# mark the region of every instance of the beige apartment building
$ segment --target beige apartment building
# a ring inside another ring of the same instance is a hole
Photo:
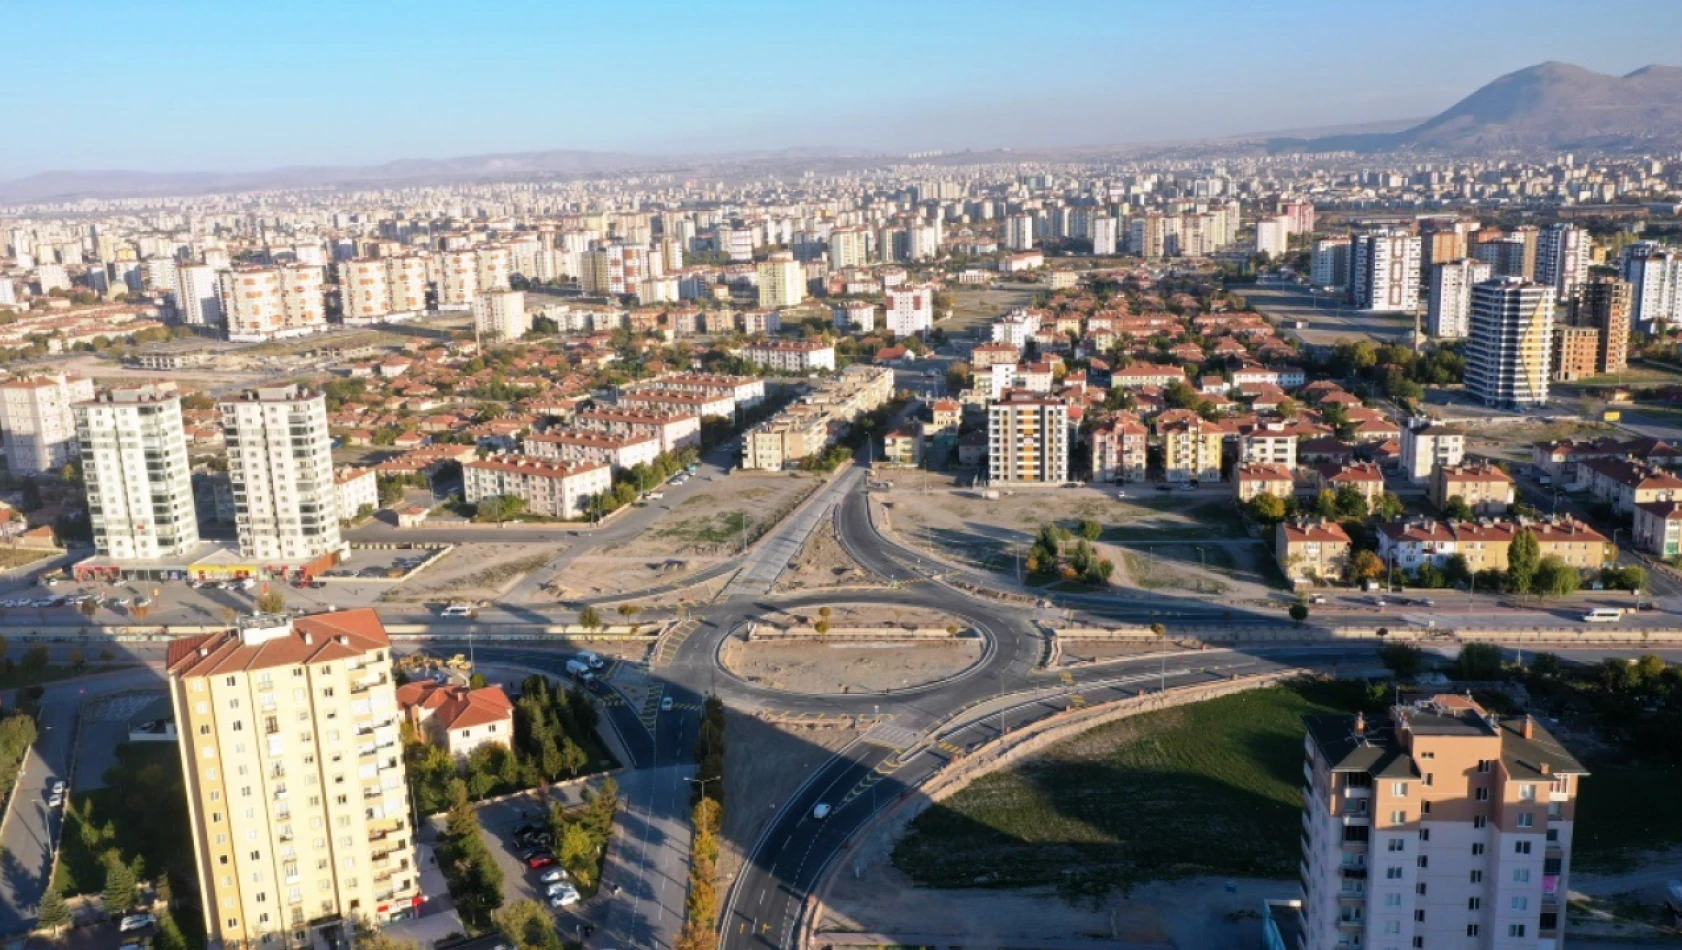
[[[856,365],[845,369],[836,377],[815,380],[808,392],[797,401],[743,434],[743,468],[776,471],[824,450],[845,434],[861,414],[872,411],[888,403],[894,392],[894,371],[884,367]]]
[[[177,640],[169,646],[167,668],[187,789],[190,822],[209,945],[214,950],[308,946],[337,929],[348,938],[356,920],[386,921],[407,914],[419,897],[400,736],[400,716],[390,675],[390,642],[375,611],[365,608],[304,617],[258,616],[242,618],[234,630]]]
[[[565,462],[526,455],[497,455],[463,464],[464,499],[473,504],[488,498],[510,495],[524,499],[528,513],[547,517],[578,518],[586,514],[589,501],[612,488],[611,468],[605,463],[596,461]]]
[[[1197,481],[1219,481],[1222,477],[1222,455],[1224,440],[1229,431],[1223,424],[1198,418],[1178,420],[1159,427],[1159,439],[1161,443],[1165,479],[1174,482]]]
[[[1459,948],[1544,950],[1561,946],[1578,789],[1587,770],[1544,728],[1528,717],[1499,719],[1465,696],[1441,695],[1404,700],[1391,708],[1387,724],[1339,715],[1306,716],[1305,796],[1299,950]]]
[[[61,375],[11,379],[0,384],[0,437],[3,441],[8,471],[15,475],[55,474],[79,454],[73,405],[94,398],[93,380]]]
[[[989,482],[993,484],[1021,484],[1060,485],[1068,481],[1069,420],[1067,403],[1061,399],[1024,390],[1009,390],[998,400],[988,405]]]

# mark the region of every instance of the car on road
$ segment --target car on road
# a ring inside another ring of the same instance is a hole
[[[832,806],[827,803],[820,802],[813,808],[812,817],[817,820],[824,820],[832,813]]]
[[[530,869],[537,869],[552,866],[556,864],[556,859],[553,855],[546,852],[540,852],[525,859],[526,866]]]
[[[1322,595],[1312,595],[1309,599],[1310,604],[1325,604],[1327,601],[1326,597]]]
[[[62,806],[64,802],[64,796],[62,792],[54,792],[51,793],[48,799],[48,807],[53,808]]]
[[[661,699],[659,707],[661,712],[669,712],[673,710],[674,706],[674,701],[672,697],[666,696]]]
[[[545,891],[546,896],[553,898],[570,892],[576,897],[578,892],[574,886],[563,881],[550,884]]]
[[[143,929],[155,925],[157,921],[156,917],[150,913],[137,913],[123,916],[119,923],[119,933],[127,933]]]
[[[441,616],[446,617],[468,617],[472,616],[472,607],[464,604],[451,604],[444,607],[441,611]]]

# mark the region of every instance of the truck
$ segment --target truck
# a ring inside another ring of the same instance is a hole
[[[591,670],[601,670],[606,666],[606,662],[598,653],[587,651],[577,655],[576,660],[584,664]]]
[[[579,659],[567,660],[566,667],[566,672],[571,676],[588,684],[594,680],[594,675],[586,662]]]

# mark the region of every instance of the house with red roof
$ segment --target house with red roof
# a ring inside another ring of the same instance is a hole
[[[456,684],[423,680],[405,684],[396,690],[398,705],[417,732],[433,744],[448,751],[456,760],[466,760],[477,748],[487,745],[510,747],[513,735],[513,704],[500,685],[473,689]]]

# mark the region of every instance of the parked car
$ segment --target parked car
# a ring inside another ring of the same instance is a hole
[[[567,881],[568,875],[564,868],[556,867],[544,872],[539,879],[541,883],[550,884]]]
[[[674,701],[672,697],[666,696],[661,699],[659,708],[661,712],[669,712],[673,710],[674,706]]]
[[[536,869],[553,866],[556,862],[555,856],[546,852],[542,852],[525,859],[526,866],[530,869]]]
[[[123,916],[119,923],[119,933],[127,933],[144,929],[156,924],[156,917],[150,913],[138,913]]]
[[[566,907],[579,902],[581,898],[579,892],[575,889],[569,887],[564,891],[550,895],[550,903],[552,907],[559,908]]]

